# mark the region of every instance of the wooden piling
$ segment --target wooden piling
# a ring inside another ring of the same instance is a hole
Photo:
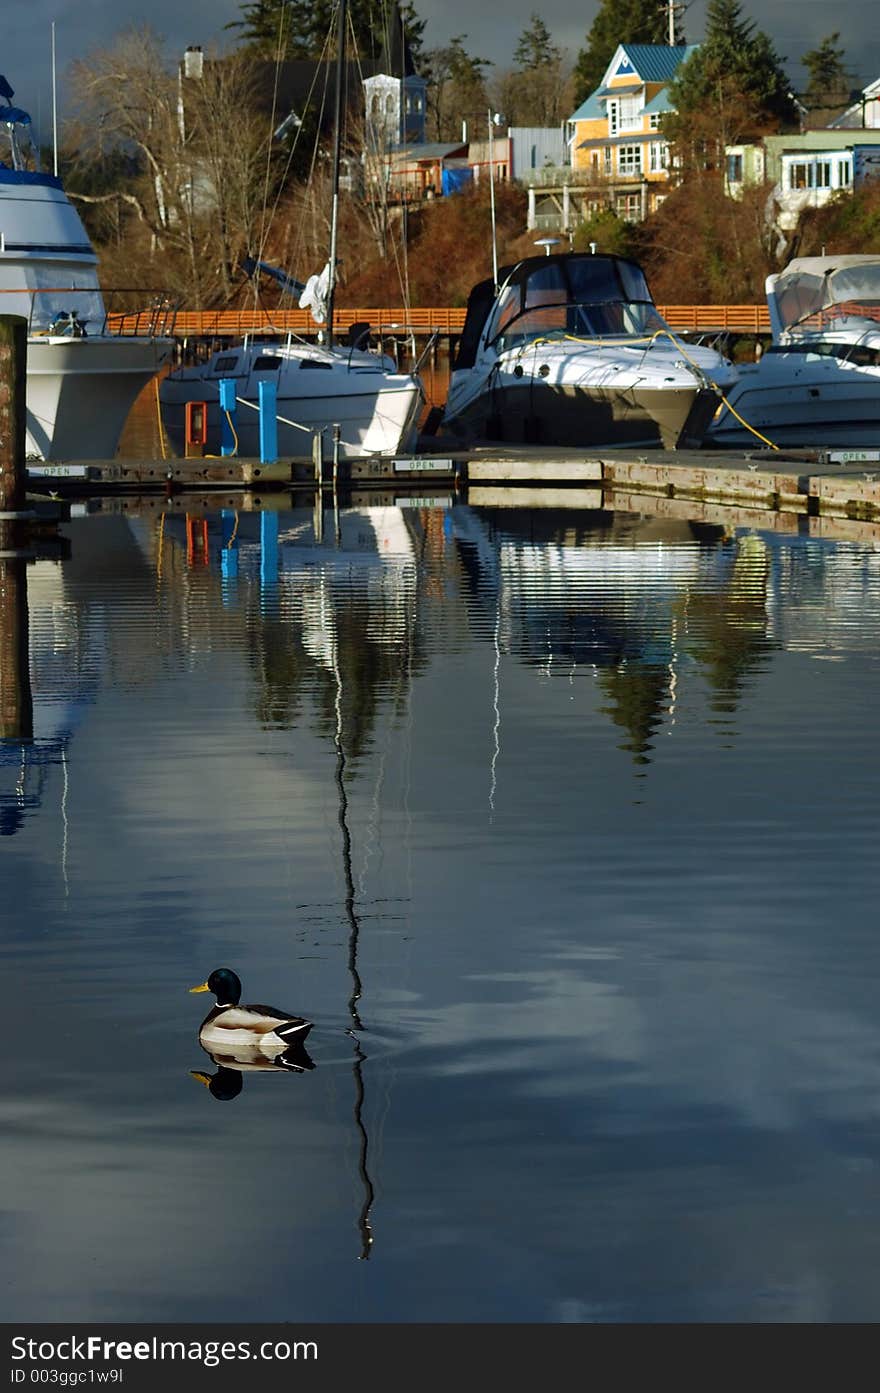
[[[33,704],[29,670],[28,614],[26,560],[21,557],[1,556],[0,561],[0,740],[30,740],[33,736]],[[15,533],[21,524],[0,521],[0,550],[5,551],[17,540]]]
[[[0,513],[19,512],[24,508],[26,477],[25,455],[27,322],[22,316],[0,315]]]

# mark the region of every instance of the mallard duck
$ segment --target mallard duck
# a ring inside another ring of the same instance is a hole
[[[227,967],[212,972],[206,982],[189,990],[194,993],[209,991],[214,993],[218,1002],[202,1022],[199,1032],[199,1042],[217,1062],[256,1066],[276,1064],[281,1068],[290,1067],[285,1056],[295,1046],[301,1046],[313,1024],[302,1017],[261,1004],[240,1005],[241,983],[236,973]]]

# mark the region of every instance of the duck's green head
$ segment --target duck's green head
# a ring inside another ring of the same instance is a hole
[[[241,983],[236,973],[229,968],[221,968],[212,972],[206,982],[189,990],[193,993],[210,991],[216,996],[218,1005],[224,1006],[235,1005],[239,1003],[241,995]]]
[[[242,1076],[240,1072],[221,1066],[213,1076],[201,1071],[190,1071],[192,1076],[207,1087],[212,1095],[219,1100],[226,1101],[234,1099],[242,1090]]]

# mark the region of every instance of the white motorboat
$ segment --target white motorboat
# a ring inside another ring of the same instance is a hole
[[[28,113],[12,105],[13,88],[0,76],[0,314],[22,316],[28,322],[26,448],[29,457],[47,460],[113,458],[125,421],[136,398],[173,352],[173,340],[160,334],[168,309],[160,305],[126,319],[138,332],[126,335],[109,331],[107,313],[97,274],[97,258],[78,214],[69,201],[59,178],[40,171]]]
[[[777,445],[792,447],[830,446],[851,447],[880,447],[880,255],[845,255],[797,258],[783,272],[767,277],[766,288],[773,340],[757,363],[740,366],[740,378],[728,395],[730,409],[723,406],[709,431],[708,443],[714,446],[754,445],[755,439],[733,412]]]
[[[276,382],[279,453],[283,456],[310,456],[312,435],[340,427],[340,458],[394,453],[412,448],[424,396],[418,377],[397,371],[391,358],[337,343],[325,346],[288,339],[282,344],[251,343],[214,353],[207,363],[175,370],[159,385],[163,424],[175,449],[184,450],[186,405],[190,402],[206,403],[206,448],[213,453],[220,452],[222,417],[219,398],[219,381],[234,380],[237,409],[234,429],[240,455],[259,455],[259,382]]]
[[[736,368],[713,349],[685,344],[673,334],[656,309],[643,272],[635,262],[614,255],[566,254],[530,257],[499,272],[498,286],[490,279],[473,287],[452,376],[442,425],[463,438],[476,441],[537,442],[550,445],[591,447],[629,445],[676,447],[699,445],[719,402],[718,394],[736,380]]]

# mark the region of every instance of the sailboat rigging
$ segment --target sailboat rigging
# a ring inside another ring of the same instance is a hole
[[[176,450],[185,450],[186,404],[196,401],[206,403],[208,452],[219,451],[221,434],[220,381],[233,380],[236,400],[246,409],[238,413],[236,429],[240,454],[259,454],[259,383],[276,383],[279,455],[306,458],[310,453],[304,431],[320,436],[339,428],[339,459],[404,452],[413,448],[425,395],[417,375],[398,372],[392,357],[334,341],[334,315],[338,257],[340,184],[347,11],[346,0],[338,2],[329,258],[322,274],[307,279],[299,305],[310,306],[316,323],[323,325],[323,343],[296,341],[291,333],[283,345],[249,342],[239,348],[219,350],[205,363],[178,369],[165,379],[159,393],[163,424]]]

